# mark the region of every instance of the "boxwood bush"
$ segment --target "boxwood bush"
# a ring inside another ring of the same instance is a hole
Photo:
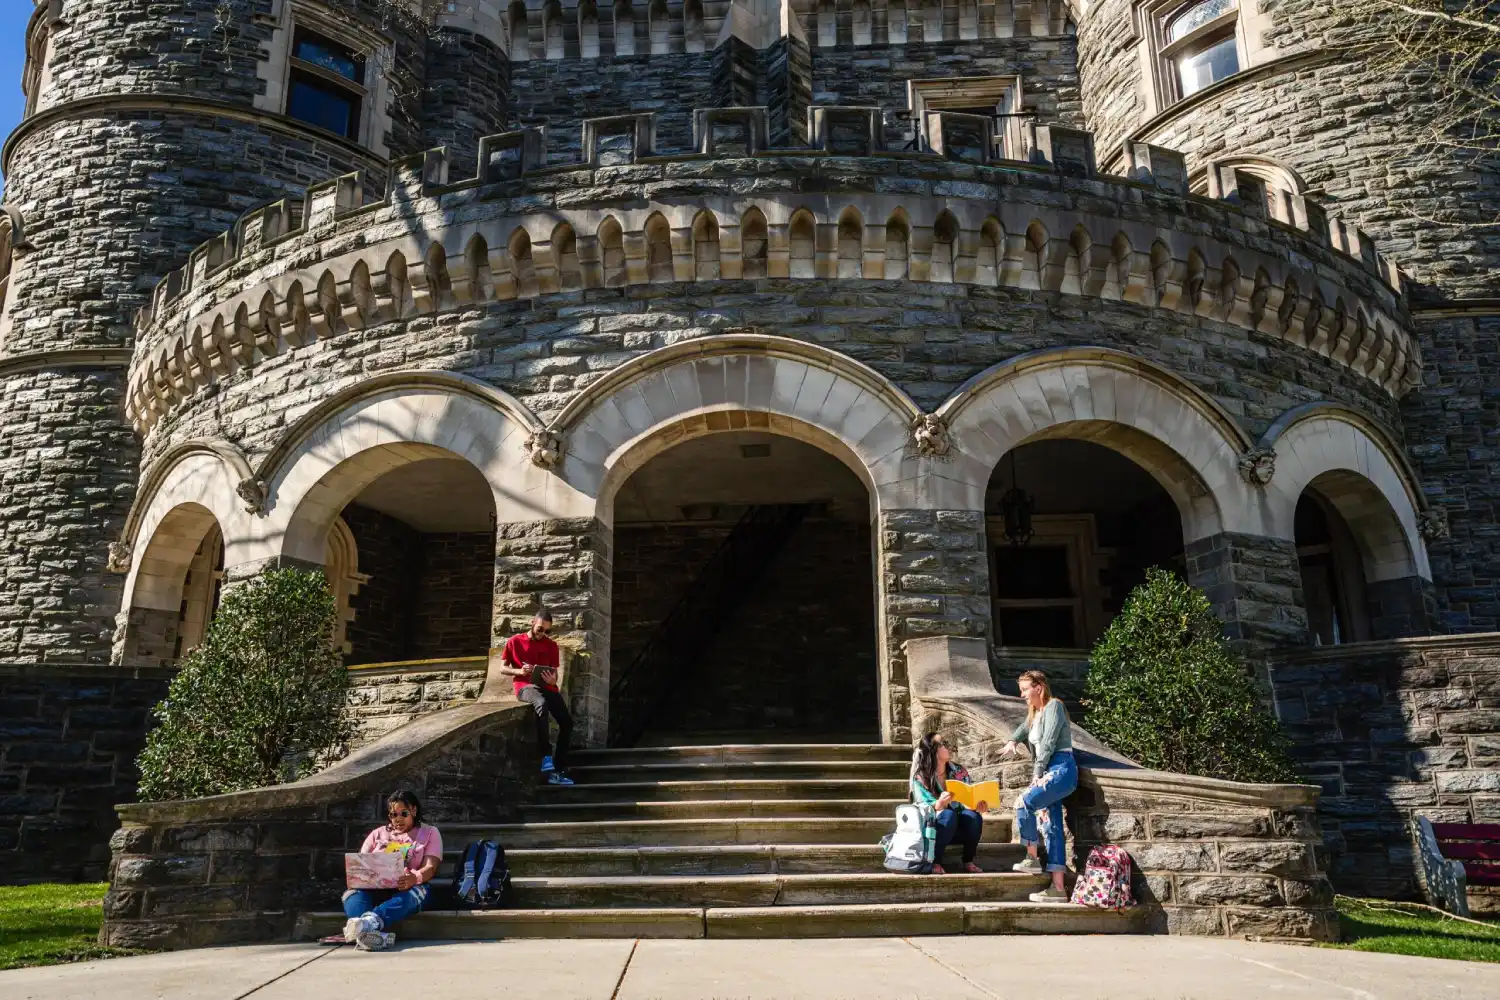
[[[165,698],[153,711],[157,721],[137,762],[141,775],[139,794],[143,800],[190,798],[274,784],[298,777],[346,753],[355,725],[343,712],[350,680],[332,643],[337,608],[321,571],[273,570],[226,590],[201,645],[186,654]]]
[[[1093,734],[1118,751],[1153,769],[1248,782],[1297,781],[1285,738],[1273,716],[1262,703],[1254,679],[1229,644],[1206,596],[1170,572],[1151,568],[1092,651],[1085,701],[1085,724]]]

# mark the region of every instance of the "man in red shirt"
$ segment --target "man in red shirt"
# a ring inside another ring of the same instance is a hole
[[[573,781],[564,774],[572,726],[572,718],[557,685],[560,661],[558,646],[548,634],[552,627],[552,615],[544,608],[538,610],[531,621],[529,630],[511,637],[503,647],[501,672],[514,678],[514,691],[519,699],[532,707],[536,714],[537,739],[543,755],[541,771],[548,776],[548,784],[572,785]],[[549,742],[548,712],[557,721],[559,730],[555,752]]]

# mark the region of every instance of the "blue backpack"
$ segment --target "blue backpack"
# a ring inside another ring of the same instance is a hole
[[[457,908],[486,910],[503,906],[509,894],[511,879],[503,848],[496,841],[486,840],[470,844],[465,850],[456,874],[455,892]]]

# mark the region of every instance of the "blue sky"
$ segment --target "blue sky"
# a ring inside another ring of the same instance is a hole
[[[20,120],[24,104],[19,84],[24,66],[24,31],[34,8],[33,4],[24,0],[0,0],[0,136],[7,136]]]

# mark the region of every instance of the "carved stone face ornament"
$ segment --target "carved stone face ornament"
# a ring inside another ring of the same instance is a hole
[[[526,444],[530,460],[535,465],[544,469],[553,469],[559,464],[562,454],[562,441],[560,435],[549,429],[542,428],[535,431],[528,437]]]
[[[951,447],[948,426],[943,419],[934,414],[921,414],[912,424],[913,438],[919,454],[925,457],[941,457],[947,455]]]
[[[1419,531],[1424,540],[1431,542],[1446,540],[1450,537],[1451,531],[1446,508],[1432,508],[1418,513],[1417,520]]]
[[[236,492],[244,502],[246,511],[251,514],[260,515],[265,514],[265,506],[268,499],[268,487],[264,480],[251,477],[240,481],[236,488]]]
[[[1271,481],[1275,473],[1276,453],[1270,448],[1254,448],[1241,455],[1238,460],[1238,471],[1247,484],[1254,486],[1267,486]]]
[[[106,568],[108,572],[116,574],[127,574],[131,567],[133,551],[130,542],[119,540],[108,543],[108,559]]]

